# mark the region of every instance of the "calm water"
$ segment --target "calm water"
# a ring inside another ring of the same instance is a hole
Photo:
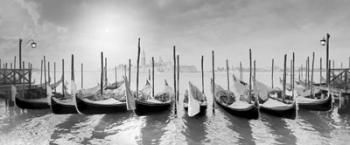
[[[200,117],[192,118],[187,117],[182,108],[182,102],[178,107],[178,113],[176,117],[172,111],[146,116],[138,116],[132,113],[125,113],[110,115],[54,115],[48,110],[22,110],[15,107],[6,107],[4,100],[0,100],[0,144],[63,144],[67,145],[72,144],[182,144],[265,144],[332,144],[348,144],[350,141],[350,99],[343,98],[340,102],[335,102],[333,109],[327,112],[299,111],[296,120],[284,119],[263,114],[261,114],[259,120],[248,120],[236,117],[229,114],[217,106],[214,114],[211,104],[205,115]],[[181,95],[187,87],[188,80],[192,82],[196,85],[200,87],[200,73],[181,74],[180,85]],[[85,74],[84,86],[90,87],[94,85],[98,82],[98,72],[91,72]],[[169,84],[173,84],[172,73],[156,73],[156,85],[162,85],[164,79],[168,79]],[[211,74],[206,73],[205,78],[205,88],[209,102],[212,102],[209,81]],[[217,73],[216,78],[217,82],[227,89],[226,73]],[[270,84],[270,73],[258,73],[258,79],[263,82]],[[147,74],[142,74],[141,85],[146,78]],[[276,85],[279,76],[276,74],[275,83]],[[113,74],[109,75],[114,80]],[[316,75],[315,80],[319,80]],[[247,79],[246,73],[244,79]]]

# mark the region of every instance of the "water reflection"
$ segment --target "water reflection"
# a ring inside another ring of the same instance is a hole
[[[261,117],[261,121],[264,122],[265,125],[270,128],[271,132],[269,132],[270,134],[274,136],[276,141],[280,144],[296,144],[297,138],[293,133],[293,132],[289,127],[287,123],[284,119],[266,114],[262,114]]]
[[[11,105],[9,105],[8,100],[0,100],[0,108],[1,112],[0,125],[0,131],[5,133],[10,132],[19,124],[30,121],[31,119],[43,116],[50,113],[50,110],[35,110],[25,109],[21,109],[15,106]]]
[[[227,125],[227,128],[232,130],[238,133],[238,136],[235,137],[238,138],[238,143],[241,144],[247,144],[251,145],[255,144],[255,140],[252,135],[253,133],[248,119],[238,117],[234,116],[222,109],[223,108],[217,107],[219,108],[218,111],[222,112],[224,116],[225,119],[231,123]]]
[[[185,128],[182,132],[186,138],[187,143],[190,144],[200,144],[204,142],[206,138],[205,138],[207,134],[206,127],[207,115],[206,117],[205,113],[201,113],[203,114],[199,114],[193,117],[189,117],[188,115],[184,115],[182,118]]]
[[[171,122],[170,117],[172,113],[171,112],[173,111],[169,110],[168,111],[157,113],[152,114],[145,116],[144,117],[144,123],[141,129],[141,143],[144,144],[160,144],[161,140],[161,139],[167,130],[166,129],[168,124]]]

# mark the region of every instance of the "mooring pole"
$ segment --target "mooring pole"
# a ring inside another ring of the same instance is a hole
[[[131,86],[131,59],[129,59],[129,68],[128,72],[129,80],[128,79],[129,83],[129,86]]]
[[[56,62],[54,62],[54,84],[56,84]],[[54,90],[56,94],[56,86],[54,89]]]
[[[173,47],[173,59],[174,67],[173,72],[174,70],[174,77],[173,75],[174,79],[174,91],[175,99],[174,112],[176,118],[177,115],[177,104],[176,106],[177,100],[176,92],[177,93],[176,83],[177,85],[176,80],[176,49],[174,45]],[[152,58],[153,60],[153,57]]]
[[[272,59],[272,66],[271,70],[272,68],[271,79],[271,87],[274,88],[274,59]]]
[[[229,92],[230,88],[229,75],[229,68],[228,59],[226,59],[226,65],[227,79],[227,89]]]
[[[22,69],[21,64],[22,66],[22,39],[19,39],[19,69]]]
[[[103,85],[104,71],[104,67],[103,60],[104,56],[103,58],[103,52],[101,52],[101,71],[100,86],[100,92],[102,96],[103,92]]]
[[[178,102],[179,100],[179,93],[180,87],[179,89],[180,84],[180,80],[179,82],[180,78],[179,80],[180,74],[180,66],[179,55],[177,55],[177,97],[176,98]]]
[[[64,76],[64,59],[62,59],[62,94],[64,99],[65,95],[65,82],[64,79],[65,81]]]
[[[140,37],[138,40],[138,45],[137,60],[137,66],[136,70],[137,68],[136,73],[137,71],[136,78],[136,97],[138,97],[139,83],[139,70],[140,56],[140,48],[141,50],[140,43]],[[117,83],[117,80],[116,81]]]
[[[83,89],[83,63],[81,63],[81,89]]]
[[[152,57],[152,97],[154,97],[154,57]],[[175,93],[175,95],[176,95],[176,94]]]
[[[320,82],[319,82],[321,86],[322,80],[322,57],[320,57]]]
[[[40,86],[42,89],[42,81],[43,71],[42,73],[43,69],[43,60],[41,60],[41,64],[40,73]],[[21,65],[21,64],[20,63],[20,65]]]
[[[283,78],[283,90],[282,97],[282,101],[285,102],[286,92],[286,68],[287,56],[285,53],[284,58],[284,63]]]
[[[75,76],[74,63],[74,56],[72,53],[71,58],[71,80],[74,81],[75,81]]]
[[[214,51],[212,51],[212,76],[213,74],[212,79],[212,85],[213,89],[212,87],[213,92],[212,90],[213,94],[213,105],[212,103],[213,107],[213,113],[215,113],[215,100],[216,96],[215,87],[216,86],[215,81],[215,59],[214,55],[215,57]]]
[[[313,51],[312,62],[312,66],[311,71],[312,69],[311,74],[311,80],[310,84],[311,90],[311,95],[314,96],[314,90],[313,83],[314,69],[314,62],[315,54]]]
[[[295,54],[293,51],[293,60],[292,58],[293,62],[292,65],[293,63],[292,67],[293,71],[291,72],[293,72],[292,79],[292,95],[294,100],[295,98],[294,97],[295,83]]]
[[[204,57],[202,54],[201,59],[201,74],[202,88],[202,93],[204,96],[204,69],[203,71],[204,67],[203,65]]]
[[[104,78],[105,79],[104,83],[106,87],[108,82],[107,73],[107,57],[105,57],[105,65],[104,70],[105,68],[104,72],[105,70],[104,74]],[[130,82],[130,79],[129,80]]]
[[[46,94],[47,88],[47,82],[46,69],[46,58],[44,55],[44,76],[45,84],[44,89],[45,87],[45,95],[47,98],[47,92]],[[24,65],[22,66],[24,67]],[[24,69],[25,68],[23,68],[23,69]]]
[[[252,92],[252,60],[251,49],[249,49],[249,63],[250,63],[249,67],[250,65],[249,70],[249,98],[248,96],[249,100],[248,102],[251,103],[252,99],[251,101],[252,94],[251,90]]]

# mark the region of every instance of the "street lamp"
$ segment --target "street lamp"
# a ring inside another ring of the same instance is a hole
[[[331,34],[327,33],[325,38],[324,36],[322,40],[320,40],[320,42],[322,46],[326,46],[326,75],[327,79],[326,82],[328,86],[330,82],[330,75],[329,60],[329,41],[330,35]]]
[[[19,67],[21,70],[22,66],[22,41],[24,40],[20,39],[19,40]],[[36,48],[37,47],[37,43],[32,39],[30,39],[30,41],[29,39],[25,45],[28,45],[30,43],[31,48]]]

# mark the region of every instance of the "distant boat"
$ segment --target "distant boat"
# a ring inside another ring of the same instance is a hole
[[[257,119],[259,116],[258,108],[257,103],[251,103],[244,100],[240,100],[239,96],[236,96],[233,92],[226,90],[225,90],[220,86],[215,84],[215,89],[214,96],[216,103],[220,106],[225,110],[231,114],[236,116],[245,118],[250,119]],[[213,82],[210,84],[213,85]]]
[[[168,111],[172,105],[173,99],[174,93],[173,95],[173,90],[168,84],[166,80],[165,81],[163,90],[154,96],[152,96],[152,88],[148,80],[147,79],[146,84],[142,90],[140,92],[139,96],[137,97],[135,101],[136,104],[136,108],[135,112],[139,114],[144,114],[160,112],[164,111]]]
[[[207,106],[207,102],[205,94],[204,94],[195,86],[190,82],[189,83],[189,87],[185,94],[184,105],[183,103],[184,108],[187,112],[190,117],[203,114],[206,112]]]

